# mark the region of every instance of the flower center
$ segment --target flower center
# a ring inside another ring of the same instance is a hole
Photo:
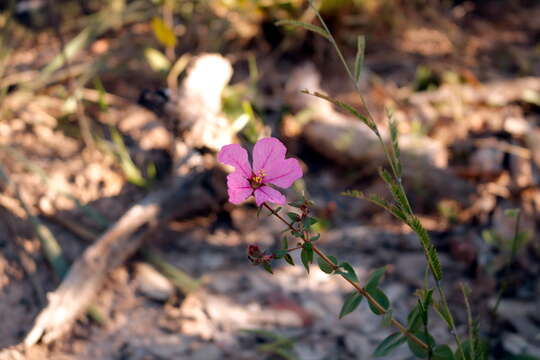
[[[262,170],[258,170],[257,173],[253,173],[250,179],[249,180],[250,184],[253,189],[256,189],[262,186],[263,184],[263,179],[265,175],[265,174],[264,170],[260,169]]]

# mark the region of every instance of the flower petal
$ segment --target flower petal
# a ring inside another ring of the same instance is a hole
[[[248,160],[248,154],[246,150],[237,144],[231,144],[222,147],[217,157],[218,161],[224,164],[233,166],[238,171],[246,178],[249,178],[251,175],[251,167]]]
[[[302,177],[303,173],[298,160],[293,158],[288,159],[279,161],[273,163],[265,168],[265,176],[262,183],[270,183],[283,188],[287,188],[291,186],[295,181]]]
[[[273,163],[277,161],[284,161],[286,152],[286,147],[276,138],[271,137],[260,139],[255,145],[253,151],[253,169],[256,174],[260,170],[264,170]]]
[[[262,186],[254,191],[255,199],[257,206],[261,206],[265,202],[269,202],[282,205],[286,204],[286,200],[285,196],[278,191],[268,186]]]
[[[250,185],[248,180],[238,171],[235,171],[227,176],[227,183],[228,189],[229,201],[234,204],[239,204],[244,201],[252,194],[253,190]]]

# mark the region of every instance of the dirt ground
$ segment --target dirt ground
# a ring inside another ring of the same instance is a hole
[[[150,67],[141,55],[146,43],[156,43],[148,19],[140,20],[135,19],[107,29],[87,43],[71,61],[45,77],[42,70],[80,29],[73,23],[63,39],[50,31],[16,24],[18,42],[7,59],[1,76],[0,145],[0,345],[0,359],[368,359],[379,342],[392,332],[362,304],[359,310],[340,320],[338,316],[344,298],[351,290],[345,281],[326,275],[313,264],[309,276],[301,266],[277,263],[273,276],[249,264],[245,250],[250,243],[269,249],[279,242],[283,227],[275,218],[259,216],[253,202],[238,207],[217,199],[214,210],[172,220],[151,233],[141,251],[110,273],[92,305],[100,316],[83,315],[62,339],[23,350],[20,344],[61,280],[36,232],[35,216],[57,241],[68,265],[75,261],[93,240],[147,194],[163,185],[171,167],[168,119],[138,104],[142,91],[170,86],[166,75]],[[337,12],[327,18],[351,61],[354,55],[352,31],[366,30],[368,40],[362,86],[368,104],[384,129],[384,107],[392,107],[403,137],[404,181],[414,207],[440,253],[446,290],[461,334],[468,331],[460,282],[471,287],[470,303],[496,359],[525,354],[540,359],[540,226],[540,4],[533,2],[490,1],[486,3],[465,1],[458,5],[426,7],[423,11],[403,6],[403,18],[396,15],[376,21]],[[197,14],[175,56],[219,51],[231,61],[235,73],[223,96],[225,113],[232,118],[246,99],[260,115],[248,125],[284,140],[289,155],[300,159],[305,175],[302,183],[286,191],[292,200],[303,191],[315,202],[315,215],[320,219],[321,247],[353,265],[362,283],[375,267],[389,266],[383,285],[397,319],[404,319],[416,300],[413,292],[423,285],[425,265],[421,246],[410,230],[372,204],[339,194],[351,188],[388,195],[376,172],[381,160],[332,153],[310,136],[306,119],[317,117],[300,106],[307,95],[286,92],[303,85],[320,87],[324,92],[358,106],[362,106],[329,44],[310,33],[300,35],[274,28],[262,21],[250,37],[230,25],[238,38],[217,41],[211,18],[234,20],[243,13],[230,10],[223,14],[217,5],[212,16]],[[186,296],[148,260],[148,251],[201,283],[199,290]],[[509,209],[520,209],[519,230],[525,234],[514,258],[509,254],[517,223]],[[434,313],[432,326],[438,342],[454,343],[444,324]],[[80,127],[89,121],[95,141],[92,149]],[[405,346],[386,358],[409,359],[411,355]],[[507,283],[496,314],[491,313],[503,283]],[[249,69],[254,59],[259,72],[254,83]],[[155,172],[153,183],[136,182]],[[158,129],[146,125],[156,121],[163,123]],[[140,170],[130,177],[130,165]],[[69,96],[77,88],[80,98]],[[33,36],[19,40],[28,31]],[[240,138],[250,139],[248,130]]]

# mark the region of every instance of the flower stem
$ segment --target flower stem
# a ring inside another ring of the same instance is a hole
[[[379,313],[383,314],[387,313],[386,309],[380,304],[362,287],[357,283],[347,278],[343,277],[346,281],[354,287],[356,291],[367,299],[369,303],[377,309]],[[409,331],[406,327],[393,317],[392,317],[390,321],[402,334],[421,347],[427,350],[429,346]],[[312,248],[314,252],[330,266],[336,271],[339,267],[320,249],[315,245],[312,244]],[[285,224],[293,231],[296,231],[291,223],[286,220],[276,211],[265,203],[263,205],[274,215]],[[305,242],[311,242],[304,231],[302,240]]]

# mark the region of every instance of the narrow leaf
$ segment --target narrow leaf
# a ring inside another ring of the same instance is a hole
[[[403,336],[398,332],[392,334],[387,337],[378,345],[373,354],[373,357],[382,357],[388,355],[395,349],[406,341],[406,337]]]
[[[422,324],[422,322],[420,304],[417,304],[411,311],[408,315],[407,320],[407,326],[408,330],[413,332],[419,330],[419,329]]]
[[[310,243],[305,243],[303,249],[302,247],[301,256],[301,260],[308,273],[309,273],[309,265],[312,263],[313,259],[313,250]]]
[[[334,267],[326,262],[323,258],[319,257],[318,258],[318,264],[320,269],[324,272],[328,274],[330,274],[334,272]]]
[[[300,220],[300,216],[297,214],[292,212],[288,212],[287,215],[291,221],[295,222]]]
[[[271,263],[265,262],[263,262],[262,265],[263,269],[268,272],[268,273],[273,274],[272,268],[270,264]]]
[[[409,348],[414,355],[420,358],[426,358],[428,357],[428,353],[426,349],[417,344],[409,338],[408,337],[407,342]],[[435,342],[432,336],[429,335],[424,332],[414,332],[413,334],[419,339],[423,341],[426,345],[427,344],[432,347],[435,346]]]
[[[428,249],[428,259],[430,266],[431,269],[436,280],[440,281],[442,278],[442,271],[441,266],[437,252],[434,246],[430,245]]]
[[[433,350],[433,360],[454,360],[454,356],[452,351],[450,347],[448,345],[444,344],[445,345],[440,345],[436,346]]]
[[[328,39],[329,39],[329,34],[322,28],[318,26],[311,24],[294,20],[286,19],[285,20],[281,20],[276,22],[275,25],[278,26],[287,26],[300,27],[305,29],[306,30],[314,32]]]
[[[341,309],[339,316],[340,319],[352,312],[356,309],[361,302],[363,297],[362,295],[357,292],[351,292],[347,297]]]
[[[318,220],[312,217],[306,217],[303,221],[304,228],[307,229],[308,229],[313,225],[318,222]]]
[[[381,267],[372,272],[372,273],[367,281],[365,288],[367,290],[378,287],[380,281],[386,270],[386,267]]]
[[[306,90],[301,91],[307,94],[321,98],[330,102],[334,104],[352,115],[363,122],[367,126],[372,130],[376,130],[376,125],[370,119],[363,115],[351,106],[338,100],[318,92],[310,92]]]
[[[172,47],[176,45],[176,37],[173,30],[160,18],[155,17],[152,19],[151,26],[154,34],[157,39],[160,43],[166,47]]]
[[[293,266],[295,265],[293,260],[290,254],[285,254],[287,255],[283,255],[285,256],[283,257],[286,262]]]
[[[390,303],[389,299],[387,297],[381,289],[377,288],[372,288],[374,289],[366,289],[368,292],[374,299],[385,311],[383,312],[370,302],[369,301],[369,306],[373,313],[377,315],[379,315],[383,314],[389,309]]]
[[[354,77],[356,82],[358,83],[360,77],[364,59],[365,45],[365,36],[361,35],[357,37],[357,50],[355,59],[354,72]]]
[[[358,279],[355,272],[353,268],[349,263],[345,262],[341,264],[338,266],[346,271],[344,272],[340,271],[336,272],[341,275],[347,279],[353,282],[358,282]]]

